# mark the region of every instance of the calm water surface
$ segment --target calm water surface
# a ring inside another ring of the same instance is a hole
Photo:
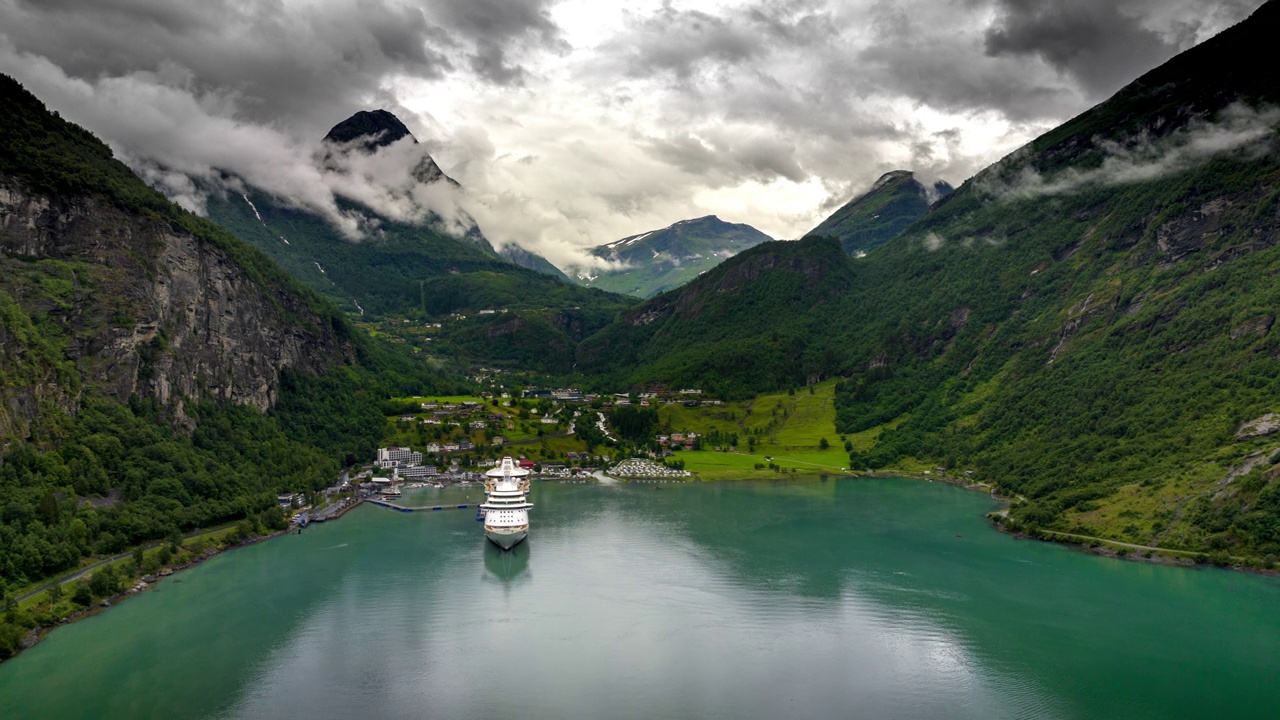
[[[535,484],[531,540],[505,555],[486,543],[472,511],[403,514],[364,505],[333,523],[214,558],[103,614],[52,633],[41,645],[0,667],[0,718],[493,718],[508,717],[713,718],[1084,718],[1277,717],[1280,704],[1280,581],[1214,570],[1186,570],[1115,561],[998,534],[983,519],[991,500],[942,484],[886,479],[833,479],[828,482],[610,486]],[[406,493],[405,502],[475,502],[479,490],[448,489]]]

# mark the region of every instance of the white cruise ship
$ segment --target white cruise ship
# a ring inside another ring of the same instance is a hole
[[[519,467],[510,456],[506,456],[497,467],[486,472],[486,501],[479,506],[484,512],[484,526],[486,537],[506,551],[527,537],[529,528],[528,510],[534,506],[527,501],[530,471]]]

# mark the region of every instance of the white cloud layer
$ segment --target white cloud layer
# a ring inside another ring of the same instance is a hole
[[[1105,154],[1099,166],[1084,170],[1074,167],[1046,176],[1025,165],[1011,173],[1005,168],[979,180],[979,186],[992,195],[1015,198],[1070,194],[1088,186],[1114,186],[1153,180],[1185,171],[1203,164],[1213,158],[1241,152],[1250,157],[1273,152],[1280,126],[1280,108],[1266,107],[1256,109],[1233,104],[1211,119],[1198,119],[1164,137],[1155,138],[1142,134],[1120,140],[1097,140],[1097,147]],[[1021,161],[1016,152],[1006,162],[1016,167]]]
[[[368,228],[339,209],[334,194],[350,196],[396,219],[422,219],[433,213],[461,228],[473,216],[494,245],[518,244],[563,266],[583,262],[585,248],[708,213],[755,226],[774,237],[798,237],[889,169],[913,169],[922,180],[945,179],[953,184],[1101,99],[1138,74],[1248,15],[1260,0],[1227,0],[1207,8],[1194,0],[966,0],[962,2],[850,0],[710,0],[680,3],[639,0],[623,6],[586,0],[359,0],[351,4],[305,0],[247,3],[236,0],[0,0],[0,65],[54,109],[102,137],[116,152],[177,201],[198,211],[201,191],[228,174],[323,214],[353,239]],[[315,155],[325,130],[358,110],[380,107],[396,113],[421,141],[327,169]],[[464,189],[412,183],[408,174],[427,150]],[[1153,162],[1181,162],[1177,158],[1117,157],[1112,171],[1140,172]]]

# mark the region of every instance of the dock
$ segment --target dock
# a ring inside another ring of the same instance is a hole
[[[374,499],[367,499],[366,502],[391,509],[401,512],[436,511],[475,508],[479,506],[479,503],[467,504],[423,506],[405,506],[399,505],[386,501]]]

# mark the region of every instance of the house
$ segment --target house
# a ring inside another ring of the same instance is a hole
[[[438,404],[433,402],[425,402],[420,404],[423,410],[434,410],[438,408]]]
[[[502,446],[506,441],[503,436],[494,436],[491,442],[492,446]]]
[[[534,462],[526,458],[521,458],[519,461],[519,466],[523,469],[532,469],[534,466]]]
[[[454,452],[459,451],[460,447],[458,443],[450,442],[442,445],[442,450],[445,452]]]
[[[441,452],[442,447],[440,443],[432,442],[427,444],[426,449],[428,453],[437,453]]]
[[[468,451],[474,448],[473,444],[469,441],[463,440],[458,443],[458,451]]]
[[[481,420],[477,420],[469,423],[469,428],[474,429],[483,430],[486,426],[485,421]]]
[[[540,421],[541,424],[557,424],[558,420],[554,417],[549,415],[541,418]]]

